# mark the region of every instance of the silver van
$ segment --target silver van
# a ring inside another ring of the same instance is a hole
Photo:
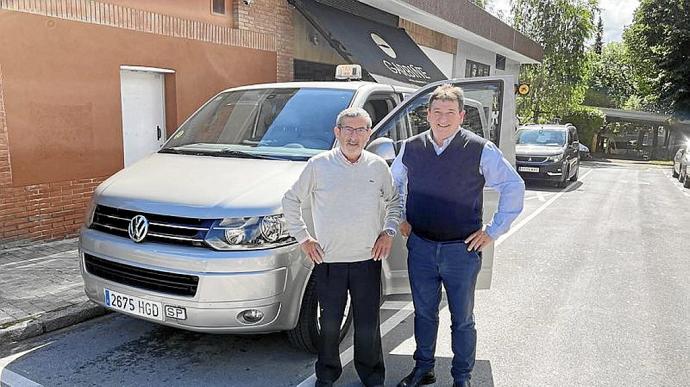
[[[293,345],[315,352],[319,334],[318,307],[311,275],[312,265],[287,232],[281,206],[282,195],[295,181],[309,158],[336,145],[332,129],[338,112],[353,105],[366,108],[376,125],[368,149],[391,162],[402,141],[429,128],[424,114],[429,95],[440,82],[415,91],[408,88],[365,82],[309,82],[253,85],[226,90],[213,97],[180,126],[158,152],[113,175],[96,189],[79,240],[81,267],[87,296],[100,305],[138,318],[188,330],[215,333],[262,333],[286,330]],[[464,88],[467,99],[467,127],[498,144],[508,159],[514,161],[515,110],[512,77],[494,77],[451,81]],[[409,292],[404,239],[396,238],[391,256],[382,262],[384,295]],[[478,288],[487,288],[491,281],[493,249],[485,250]],[[487,189],[485,193],[485,215],[490,216],[497,206],[497,193]],[[347,333],[352,317],[348,307],[342,326],[342,338]],[[305,218],[309,222],[309,208],[304,208]]]

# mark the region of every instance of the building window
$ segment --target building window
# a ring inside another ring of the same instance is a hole
[[[214,14],[218,14],[225,15],[225,0],[212,0],[212,11]]]
[[[475,77],[482,77],[490,75],[490,66],[482,63],[476,62],[470,60],[466,60],[466,69],[465,76],[466,78]]]
[[[496,69],[499,70],[505,70],[506,61],[506,57],[499,54],[497,54],[496,57]]]

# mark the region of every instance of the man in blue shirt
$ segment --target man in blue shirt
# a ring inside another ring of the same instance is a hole
[[[392,165],[392,172],[403,206],[401,233],[408,238],[408,269],[415,311],[414,330],[417,347],[414,354],[415,366],[412,372],[398,384],[403,387],[425,385],[435,382],[434,366],[441,284],[445,288],[451,317],[452,348],[454,355],[451,371],[455,386],[468,387],[476,355],[476,333],[473,314],[475,284],[481,267],[481,250],[506,232],[522,210],[524,198],[524,182],[494,144],[461,127],[464,117],[464,97],[461,89],[449,84],[438,87],[430,96],[427,119],[431,129],[407,140]],[[488,225],[483,225],[482,217],[484,185],[496,189],[500,197],[497,211]]]

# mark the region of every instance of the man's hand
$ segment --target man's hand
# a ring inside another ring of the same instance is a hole
[[[493,242],[493,239],[482,229],[475,232],[468,237],[465,241],[468,246],[467,251],[482,251],[482,249],[488,245]]]
[[[300,245],[302,250],[310,259],[313,263],[318,264],[324,263],[323,262],[324,253],[321,247],[315,239],[309,238]]]
[[[409,236],[411,232],[411,224],[406,221],[402,221],[400,224],[399,228],[401,233],[404,237],[409,237]]]
[[[372,257],[375,261],[379,261],[385,258],[390,254],[393,238],[393,237],[388,235],[384,232],[379,234],[379,235],[372,249]]]

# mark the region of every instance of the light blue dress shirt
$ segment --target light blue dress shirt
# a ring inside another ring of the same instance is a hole
[[[494,241],[503,234],[507,232],[513,222],[523,210],[525,187],[523,180],[509,162],[503,156],[502,152],[492,142],[488,141],[482,150],[479,173],[484,177],[486,186],[499,192],[499,201],[497,210],[490,223],[486,225],[485,231]],[[403,157],[405,150],[405,143],[403,143],[400,150],[391,167],[394,182],[400,196],[402,208],[402,220],[406,220],[406,208],[408,173],[403,161]],[[434,143],[430,130],[425,134],[433,145],[435,151],[438,156],[446,149],[457,133],[444,140],[441,146]]]

